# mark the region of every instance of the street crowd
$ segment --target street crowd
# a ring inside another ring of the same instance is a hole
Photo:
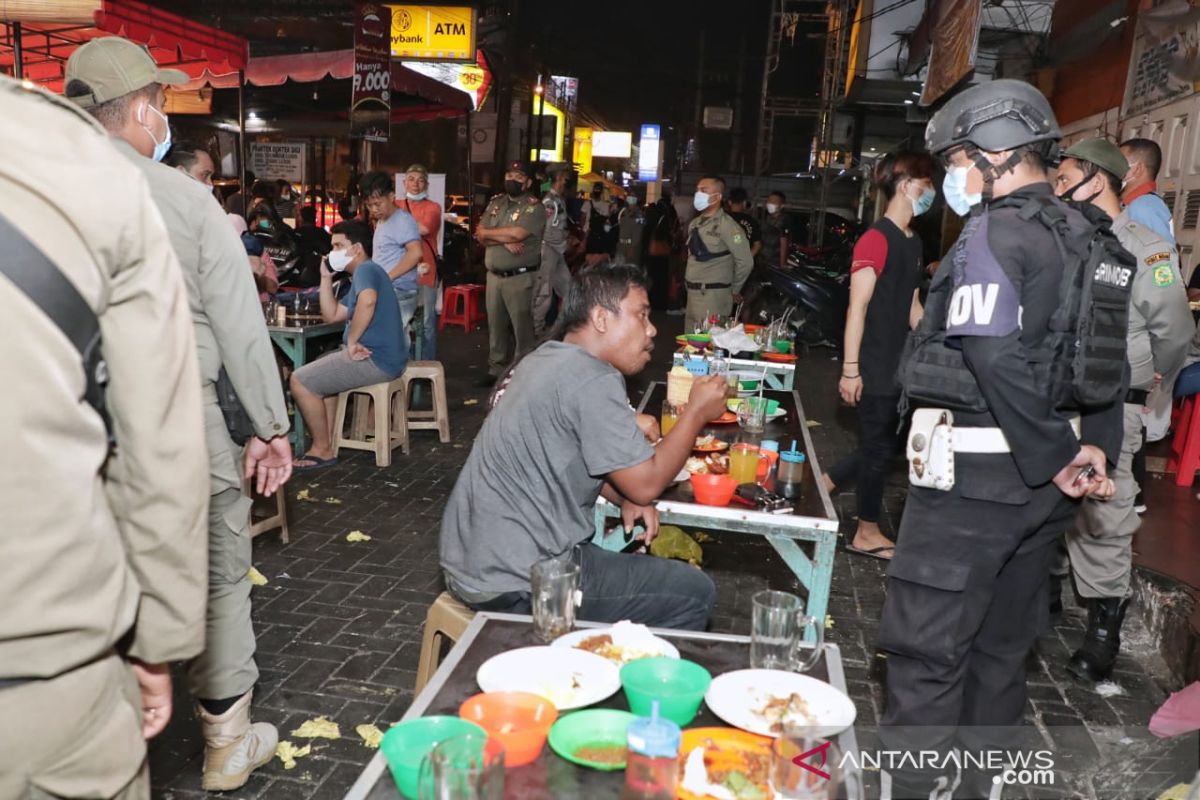
[[[1,750],[0,797],[148,797],[145,744],[171,716],[170,663],[184,661],[205,743],[203,788],[235,790],[275,755],[278,732],[251,716],[257,670],[250,610],[250,504],[243,482],[270,497],[296,472],[334,465],[334,403],[344,390],[395,380],[410,362],[409,324],[420,319],[425,358],[435,358],[441,206],[428,198],[428,169],[409,165],[400,198],[390,173],[370,171],[359,179],[361,206],[326,233],[286,186],[259,181],[218,204],[210,190],[215,165],[203,148],[171,141],[163,87],[187,80],[131,42],[111,36],[86,43],[69,58],[62,97],[0,81],[0,110],[26,125],[0,127],[6,206],[0,220],[10,258],[4,287],[12,330],[0,346],[20,372],[2,403],[14,437],[5,457],[6,519],[0,546],[9,570],[0,633],[0,720]],[[888,657],[884,744],[899,750],[994,746],[982,730],[1020,725],[1025,706],[1025,658],[1053,601],[1051,577],[1072,582],[1088,605],[1088,631],[1066,669],[1093,683],[1112,672],[1130,592],[1131,554],[1146,414],[1158,399],[1195,389],[1200,350],[1166,210],[1153,185],[1162,158],[1153,142],[1089,139],[1060,150],[1061,132],[1044,97],[1025,82],[997,80],[958,93],[928,123],[925,153],[893,153],[878,160],[873,181],[885,211],[854,246],[839,395],[859,412],[861,448],[826,475],[827,488],[856,486],[859,523],[846,551],[890,560],[879,647]],[[627,531],[642,522],[646,543],[659,531],[655,501],[683,467],[702,428],[726,409],[723,377],[696,379],[686,408],[665,437],[631,411],[624,380],[648,364],[657,332],[651,311],[680,312],[686,333],[734,313],[756,265],[785,268],[797,233],[778,191],[756,217],[746,192],[708,174],[689,198],[640,198],[599,182],[577,203],[571,165],[511,163],[474,232],[484,251],[489,342],[486,384],[500,388],[445,508],[439,546],[447,590],[471,609],[529,613],[531,564],[581,546],[582,619],[704,630],[716,590],[705,573],[677,561],[586,546],[598,497],[619,504]],[[321,320],[344,323],[342,346],[291,374],[287,388],[313,442],[293,455],[285,394],[263,316],[280,284],[268,242],[296,215]],[[991,777],[903,769],[884,777],[887,797],[989,796]],[[939,164],[942,197],[964,226],[923,293],[924,261],[912,220],[935,205]],[[877,525],[888,462],[903,447],[912,484],[896,541]]]

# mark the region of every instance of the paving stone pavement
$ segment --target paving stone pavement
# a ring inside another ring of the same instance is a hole
[[[371,453],[352,453],[333,468],[294,477],[287,488],[292,542],[283,546],[277,533],[262,534],[254,543],[254,564],[269,582],[252,592],[261,676],[254,698],[254,718],[276,724],[283,738],[307,719],[324,714],[340,724],[341,740],[312,740],[312,752],[287,771],[278,759],[256,773],[245,788],[213,798],[341,798],[373,753],[355,736],[354,727],[368,722],[383,728],[400,719],[410,703],[425,611],[442,588],[437,559],[437,535],[441,511],[484,416],[487,391],[473,386],[486,360],[486,332],[441,332],[440,350],[447,370],[452,442],[440,445],[434,432],[413,432],[411,455],[396,454],[390,467],[377,469]],[[1041,639],[1030,661],[1028,719],[1052,747],[1072,753],[1058,762],[1058,785],[1032,793],[1006,792],[1005,797],[1151,798],[1189,776],[1196,762],[1196,748],[1181,754],[1144,733],[1146,721],[1163,699],[1140,624],[1131,624],[1116,675],[1120,693],[1108,698],[1068,680],[1060,667],[1079,639],[1085,621],[1082,610],[1070,603],[1061,623]],[[827,638],[841,647],[850,694],[857,707],[860,747],[874,747],[873,729],[884,707],[883,678],[887,664],[874,650],[883,600],[884,562],[840,553],[835,565]],[[704,545],[706,568],[719,589],[712,630],[748,634],[750,595],[763,588],[802,592],[788,569],[765,540],[720,533]],[[152,743],[150,762],[155,797],[181,800],[208,796],[199,789],[203,741],[178,669],[175,715],[168,729]],[[854,413],[837,405],[833,390],[838,368],[830,350],[817,349],[800,362],[798,385],[809,419],[822,423],[811,432],[821,464],[827,465],[854,446]],[[654,364],[630,383],[632,396],[665,371],[678,318],[663,317]],[[899,467],[887,487],[884,530],[898,526],[904,495],[904,476]],[[845,491],[835,498],[844,534],[854,530],[854,495]],[[372,540],[350,544],[345,536],[356,529]],[[877,796],[877,773],[867,772],[869,796]]]

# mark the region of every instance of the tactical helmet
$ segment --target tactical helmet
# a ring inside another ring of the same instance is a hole
[[[956,146],[973,145],[980,150],[998,152],[1042,142],[1058,142],[1062,134],[1048,101],[1035,87],[1023,81],[1008,79],[997,79],[971,87],[951,98],[929,121],[925,133],[926,147],[931,154],[939,155]]]
[[[1091,138],[1076,143],[1062,153],[1062,158],[1072,158],[1077,160],[1091,163],[1115,176],[1119,180],[1123,179],[1128,170],[1129,166],[1127,159],[1115,143],[1101,138]]]

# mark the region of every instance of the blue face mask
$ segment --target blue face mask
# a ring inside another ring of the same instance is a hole
[[[914,216],[919,216],[927,212],[932,206],[937,195],[936,191],[931,188],[924,188],[920,196],[915,199],[909,197],[910,202],[912,203]]]
[[[966,189],[968,172],[970,168],[965,166],[956,166],[947,170],[943,185],[943,192],[947,205],[960,216],[966,216],[972,207],[982,201],[982,193],[968,193]]]
[[[164,159],[170,149],[172,143],[171,130],[167,116],[151,105],[146,106],[162,119],[166,133],[163,141],[159,142],[157,138],[154,134],[150,126],[142,125],[155,143],[154,150],[152,156],[153,160],[160,162]]]

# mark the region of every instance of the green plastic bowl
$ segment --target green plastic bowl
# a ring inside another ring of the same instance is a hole
[[[776,340],[773,345],[775,351],[782,354],[788,354],[791,350],[791,342],[787,340]]]
[[[689,342],[696,344],[706,344],[711,342],[711,334],[686,334],[686,337]]]
[[[394,779],[401,794],[410,800],[416,800],[419,772],[422,761],[437,744],[453,737],[475,732],[486,736],[484,729],[475,723],[453,716],[429,716],[406,721],[393,726],[385,733],[379,748],[386,759]]]
[[[551,729],[549,735],[549,744],[552,750],[564,759],[578,765],[602,771],[613,771],[626,768],[625,762],[611,764],[583,759],[576,756],[577,751],[587,747],[626,746],[626,729],[635,716],[629,712],[611,709],[590,709],[567,714],[558,720]]]
[[[689,724],[695,717],[705,694],[712,680],[711,674],[699,664],[687,660],[663,657],[654,657],[633,661],[621,668],[620,679],[631,710],[636,716],[647,717],[652,716],[652,703],[657,700],[659,704],[659,714],[681,726]]]

